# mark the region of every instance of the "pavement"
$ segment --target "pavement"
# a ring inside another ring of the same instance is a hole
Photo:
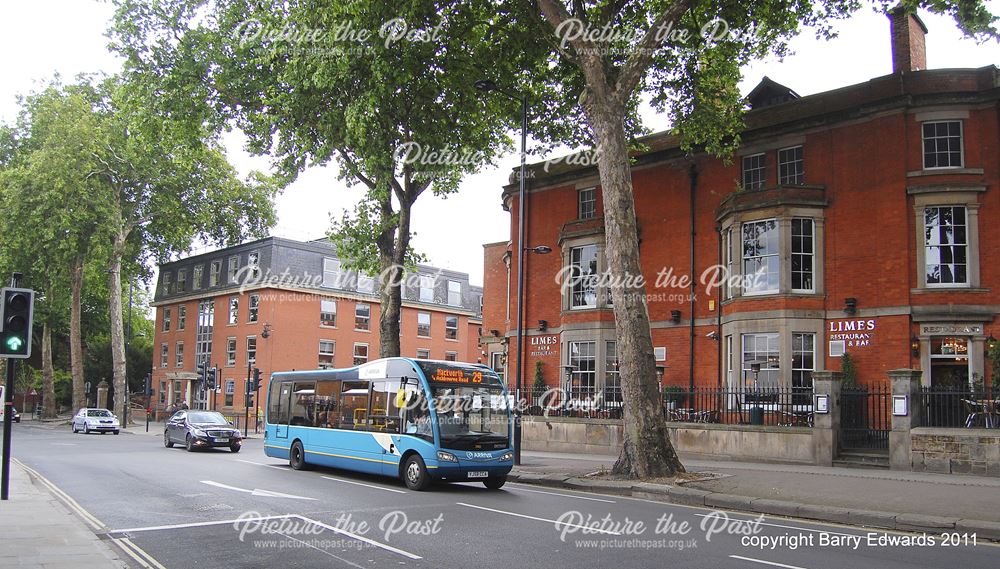
[[[4,527],[0,557],[0,568],[36,569],[73,568],[111,568],[120,569],[128,567],[105,542],[98,538],[82,517],[73,512],[63,498],[57,498],[58,491],[32,470],[15,460],[11,464],[10,474],[9,501],[0,502],[0,527]]]
[[[521,465],[514,469],[510,478],[518,482],[659,500],[673,503],[818,520],[859,526],[923,532],[976,532],[980,537],[1000,541],[1000,478],[816,466],[707,461],[680,456],[687,471],[709,474],[710,479],[673,485],[613,480],[587,475],[610,472],[617,456],[551,453],[524,451]]]

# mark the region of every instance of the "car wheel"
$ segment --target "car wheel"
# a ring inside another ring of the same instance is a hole
[[[71,425],[73,435],[78,433],[78,430],[74,421]]]
[[[236,453],[238,453],[241,449],[241,445],[231,445],[230,448],[231,452]]]
[[[90,433],[89,427],[90,426],[85,423],[84,425],[83,432],[86,436],[87,435]]]
[[[164,446],[167,448],[173,448],[174,444],[170,439],[168,433],[164,432]]]
[[[490,477],[483,481],[486,488],[493,490],[499,489],[504,486],[506,480],[506,476],[499,476],[497,477]]]
[[[409,489],[419,491],[426,490],[430,483],[430,478],[423,460],[418,454],[411,454],[404,464],[403,473],[404,482]]]
[[[116,431],[113,431],[114,436],[115,435],[119,435],[120,431],[118,430],[114,430]]]
[[[189,433],[186,437],[185,446],[187,451],[189,452],[193,452],[194,450],[194,443],[192,438]]]
[[[290,467],[295,470],[303,470],[307,469],[307,465],[305,459],[304,447],[300,441],[296,441],[292,446],[289,453],[289,459]]]

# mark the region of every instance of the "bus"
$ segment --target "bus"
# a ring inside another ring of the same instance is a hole
[[[426,490],[432,482],[480,481],[489,489],[501,489],[513,465],[511,401],[503,383],[494,371],[485,365],[395,357],[376,360],[351,368],[308,371],[277,372],[271,375],[266,406],[264,448],[266,456],[288,460],[292,469],[300,470],[317,465],[401,478],[411,490]]]

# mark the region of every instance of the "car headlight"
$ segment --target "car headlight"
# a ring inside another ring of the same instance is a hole
[[[443,451],[437,451],[437,458],[439,461],[452,462],[458,462],[457,458],[453,454]]]
[[[205,432],[199,429],[193,429],[192,431],[195,436],[202,437],[206,437],[207,435]]]
[[[509,451],[500,456],[499,460],[502,461],[509,461],[513,459],[513,453]]]

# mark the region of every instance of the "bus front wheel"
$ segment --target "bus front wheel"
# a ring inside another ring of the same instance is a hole
[[[496,477],[490,477],[484,480],[483,482],[486,488],[493,490],[497,490],[504,486],[506,480],[506,476],[500,476]]]
[[[305,455],[303,446],[300,441],[295,441],[292,446],[289,453],[290,467],[295,470],[302,470],[306,469]]]
[[[416,454],[411,454],[404,464],[403,473],[404,482],[409,489],[419,491],[425,490],[430,485],[430,478],[424,462],[420,456]]]

